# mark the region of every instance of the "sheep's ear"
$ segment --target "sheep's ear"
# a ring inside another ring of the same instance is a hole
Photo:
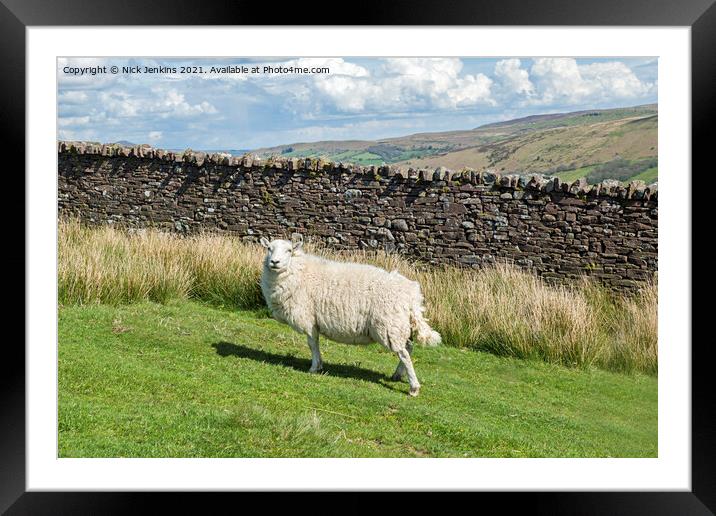
[[[295,233],[292,236],[291,243],[292,241],[292,247],[294,251],[300,250],[303,244],[303,238],[301,234]]]
[[[263,247],[268,248],[270,243],[269,240],[264,237],[261,237],[260,239],[260,243]]]

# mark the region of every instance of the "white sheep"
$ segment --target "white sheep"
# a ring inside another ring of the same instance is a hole
[[[440,335],[429,326],[423,315],[423,298],[419,284],[404,277],[396,271],[390,272],[372,265],[336,262],[302,252],[302,239],[298,236],[291,241],[261,239],[261,244],[267,249],[261,281],[262,292],[273,318],[290,325],[295,331],[306,334],[312,354],[311,372],[318,372],[323,368],[318,339],[320,334],[338,342],[353,344],[378,342],[398,355],[400,361],[392,379],[398,381],[407,373],[411,395],[417,397],[420,387],[410,356],[412,349],[411,334],[420,345],[437,346],[441,340]]]

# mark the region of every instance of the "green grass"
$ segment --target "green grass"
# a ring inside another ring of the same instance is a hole
[[[322,341],[326,374],[309,375],[310,355],[304,338],[259,311],[225,311],[195,301],[171,301],[166,304],[144,302],[127,305],[62,305],[59,312],[59,456],[64,457],[414,457],[655,457],[657,453],[657,378],[613,373],[598,370],[568,368],[533,360],[522,360],[457,348],[417,348],[414,353],[415,368],[423,386],[419,398],[408,397],[408,385],[387,380],[398,362],[395,356],[377,346],[351,346]]]
[[[561,181],[567,183],[571,183],[579,179],[584,177],[586,178],[590,172],[594,169],[596,165],[591,165],[572,170],[565,171],[555,174]]]
[[[652,167],[631,178],[633,180],[640,180],[644,181],[647,185],[656,182],[658,179],[658,167]]]
[[[591,114],[575,114],[571,116],[560,117],[551,119],[520,123],[519,125],[528,127],[533,130],[540,129],[547,129],[556,127],[575,126],[589,125],[622,119],[628,117],[641,117],[645,118],[657,113],[656,107],[648,106],[636,107],[605,110],[593,110]]]
[[[591,165],[572,170],[565,171],[555,174],[560,180],[567,183],[571,183],[576,180],[583,177],[587,178],[588,182],[593,183],[598,182],[594,178],[590,178],[590,174],[598,165]],[[641,180],[648,184],[658,181],[658,166],[651,167],[639,173],[622,180],[622,183],[627,184],[634,180]]]
[[[414,159],[418,159],[426,157],[442,152],[448,152],[450,149],[450,147],[439,147],[441,148],[423,149],[417,149],[405,150],[395,157],[391,162],[399,162]]]
[[[330,155],[331,159],[335,161],[347,161],[351,159],[356,153],[356,151],[352,151],[348,150],[349,151],[344,151],[337,154],[334,154]]]
[[[354,162],[358,164],[367,165],[379,165],[383,163],[384,159],[379,155],[370,152],[364,151],[364,152],[355,153],[345,160]]]
[[[348,162],[361,165],[380,165],[384,163],[393,163],[410,159],[420,158],[432,155],[441,152],[449,151],[449,147],[441,147],[430,149],[406,149],[392,157],[382,155],[362,149],[354,150],[346,150],[338,152],[330,152],[325,149],[315,148],[311,148],[282,153],[282,157],[324,157],[330,161],[339,162]]]
[[[360,165],[381,165],[385,160],[380,155],[362,150],[348,150],[337,153],[326,152],[320,149],[307,149],[303,150],[296,150],[287,153],[283,153],[282,156],[289,157],[323,157],[331,161],[338,162],[338,161],[354,163]]]

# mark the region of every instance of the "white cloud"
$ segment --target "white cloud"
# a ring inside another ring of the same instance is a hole
[[[368,102],[375,104],[385,101],[385,96],[382,96],[381,88],[369,80],[363,79],[355,79],[344,76],[328,76],[324,78],[316,79],[315,84],[318,93],[322,95],[340,111],[347,112],[360,112],[364,110]]]
[[[218,112],[213,105],[206,101],[195,104],[189,104],[186,100],[184,94],[180,93],[175,89],[171,89],[165,92],[158,90],[153,90],[153,92],[164,96],[150,101],[147,106],[151,112],[160,113],[160,116],[167,117],[191,117],[203,114],[214,114]]]
[[[217,114],[217,110],[211,103],[204,101],[194,104],[187,102],[185,95],[174,89],[165,90],[160,87],[151,88],[149,93],[142,96],[121,91],[104,92],[100,93],[101,104],[105,111],[111,115],[118,117],[134,117],[143,116],[148,114],[157,115],[162,118],[174,117],[179,118],[189,118],[205,114]]]
[[[494,73],[497,81],[502,89],[511,94],[530,96],[534,95],[535,91],[534,85],[530,80],[528,71],[521,68],[521,60],[513,58],[499,61],[496,63]]]
[[[531,68],[530,76],[536,85],[539,95],[535,102],[541,104],[576,104],[580,102],[635,98],[642,97],[651,92],[655,85],[640,81],[629,67],[622,62],[617,61],[578,65],[575,59],[569,58],[536,58]]]
[[[162,132],[160,131],[150,131],[148,135],[148,138],[153,141],[154,141],[158,140],[162,138]]]
[[[628,66],[627,67],[623,62],[614,62],[596,63],[580,66],[580,71],[584,80],[589,82],[594,85],[595,90],[605,96],[623,98],[631,98],[640,97],[648,94],[653,87],[653,84],[640,81]]]
[[[70,90],[63,92],[58,95],[58,102],[62,104],[83,104],[88,100],[89,96],[83,91]]]
[[[336,75],[316,76],[314,82],[317,92],[324,97],[326,102],[342,112],[355,113],[367,110],[382,112],[398,112],[416,109],[453,109],[481,104],[494,105],[491,95],[492,80],[483,74],[459,76],[463,66],[461,60],[456,58],[386,58],[376,75],[344,76]]]
[[[80,117],[63,117],[58,119],[58,123],[59,127],[80,126],[87,125],[90,121],[90,116],[82,116]]]
[[[581,77],[577,63],[574,59],[560,58],[539,58],[534,60],[530,73],[539,90],[541,103],[563,102],[572,103],[577,102],[589,95],[590,87]]]
[[[495,101],[491,97],[491,88],[493,81],[483,74],[468,75],[463,79],[459,79],[455,82],[455,86],[447,89],[446,92],[449,102],[442,104],[454,108],[458,107],[473,106],[477,104],[487,104],[494,105]]]
[[[99,95],[100,107],[104,109],[109,115],[119,117],[131,117],[136,116],[139,112],[141,101],[138,99],[123,91],[112,91],[110,92],[101,92]]]

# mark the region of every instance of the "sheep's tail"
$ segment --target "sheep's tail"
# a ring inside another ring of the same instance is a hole
[[[422,295],[420,295],[410,309],[410,324],[414,340],[419,344],[431,347],[438,346],[441,342],[441,337],[439,333],[431,328],[423,315],[424,309],[422,305]]]

